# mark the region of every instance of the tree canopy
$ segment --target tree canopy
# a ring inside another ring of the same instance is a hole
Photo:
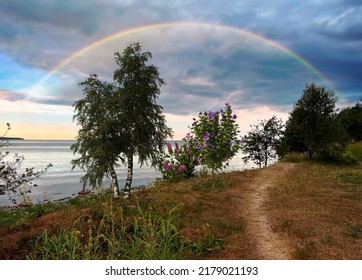
[[[284,142],[288,146],[286,150],[293,151],[307,151],[311,159],[316,152],[323,154],[333,151],[342,151],[345,147],[344,130],[337,120],[337,111],[335,107],[337,99],[334,92],[316,84],[311,84],[307,84],[300,99],[295,104],[286,125],[286,132]]]
[[[165,117],[162,113],[162,107],[155,102],[161,93],[160,88],[165,82],[159,77],[158,67],[145,64],[153,57],[150,52],[142,53],[139,42],[128,46],[122,53],[116,52],[114,56],[118,68],[114,71],[113,83],[103,82],[95,75],[91,75],[86,81],[80,84],[86,97],[74,103],[76,113],[74,117],[82,127],[78,133],[77,142],[71,147],[74,153],[79,152],[81,157],[72,161],[73,167],[77,165],[86,170],[86,174],[82,179],[85,184],[88,180],[91,184],[101,183],[104,176],[112,176],[114,187],[118,190],[118,182],[115,168],[120,162],[126,163],[128,170],[125,188],[125,192],[129,197],[131,188],[133,173],[133,156],[138,155],[140,166],[148,162],[154,165],[163,149],[166,139],[172,136],[172,130],[167,127]]]
[[[274,116],[268,120],[264,120],[260,121],[257,125],[253,125],[252,128],[253,128],[244,138],[242,150],[247,155],[243,157],[243,161],[247,162],[251,160],[261,168],[262,166],[266,167],[270,161],[270,160],[278,158],[277,152],[276,152],[280,143],[280,139],[282,135],[282,129],[283,127],[281,119],[276,118],[276,116]]]
[[[362,98],[361,101],[357,102],[355,106],[343,108],[340,112],[338,116],[338,118],[341,123],[345,129],[351,141],[362,141]]]

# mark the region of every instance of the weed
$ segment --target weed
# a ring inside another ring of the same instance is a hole
[[[210,177],[205,180],[201,180],[196,183],[195,182],[192,186],[193,191],[194,190],[206,192],[215,191],[221,191],[226,189],[230,187],[231,186],[230,182],[227,178],[221,177]]]
[[[292,256],[294,259],[301,260],[306,260],[310,258],[310,251],[307,247],[303,246],[297,248],[292,251]]]
[[[361,184],[362,186],[362,174],[360,173],[345,173],[338,176],[339,179],[346,183],[357,184]]]
[[[351,237],[355,239],[359,238],[359,235],[362,231],[362,229],[360,225],[348,219],[347,219],[345,223],[347,227],[347,231],[346,234]]]
[[[329,233],[325,233],[321,240],[321,242],[326,245],[327,245],[332,243],[333,239],[332,235]]]

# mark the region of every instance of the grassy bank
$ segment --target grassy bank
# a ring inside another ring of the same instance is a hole
[[[259,219],[252,216],[265,215],[269,231],[287,244],[288,258],[295,259],[362,259],[362,163],[351,165],[326,163],[310,161],[300,158],[291,162],[283,162],[267,168],[202,177],[176,183],[160,182],[155,188],[143,190],[136,193],[128,200],[119,199],[115,200],[107,194],[85,198],[73,199],[64,204],[45,204],[19,209],[0,211],[0,259],[262,259],[269,255],[260,250],[258,237],[252,223]],[[261,209],[253,209],[253,194],[260,184],[267,184]],[[349,147],[350,152],[361,161],[362,143],[355,143]]]

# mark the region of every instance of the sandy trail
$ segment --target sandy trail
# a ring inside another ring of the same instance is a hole
[[[240,208],[247,222],[247,228],[246,228],[248,235],[252,237],[253,242],[256,249],[256,254],[259,259],[272,260],[283,260],[290,259],[290,246],[284,238],[273,231],[271,223],[264,205],[267,198],[267,189],[271,182],[272,178],[276,179],[282,176],[286,176],[290,170],[294,169],[294,164],[284,163],[271,168],[263,169],[258,177],[254,178],[246,190],[243,203]]]

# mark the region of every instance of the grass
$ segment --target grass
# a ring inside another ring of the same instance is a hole
[[[55,234],[49,234],[47,230],[37,239],[34,250],[26,257],[30,259],[44,259],[48,260],[59,259],[159,259],[177,259],[186,258],[192,254],[201,254],[205,251],[211,251],[216,243],[215,238],[211,235],[207,234],[201,238],[195,241],[188,240],[182,236],[178,227],[179,223],[179,210],[177,206],[162,213],[151,205],[147,207],[143,207],[138,203],[131,218],[123,214],[123,208],[113,206],[112,199],[103,203],[101,213],[97,213],[98,221],[94,216],[86,215],[77,219],[70,228],[61,228],[57,230]]]
[[[269,198],[267,208],[272,219],[275,231],[281,234],[286,234],[293,244],[292,257],[298,259],[362,259],[362,251],[355,248],[362,248],[361,234],[362,214],[362,186],[361,182],[362,170],[361,164],[353,165],[336,165],[310,161],[304,161],[296,165],[292,174],[287,178],[280,178],[269,190]],[[355,156],[356,146],[360,150],[361,145],[353,145]]]
[[[362,161],[362,140],[361,142],[357,142],[353,143],[348,146],[348,151],[350,151],[353,155],[354,156],[360,161]]]
[[[11,209],[0,211],[0,228],[10,227],[16,228],[20,228],[23,224],[53,211],[57,208],[57,204],[47,203],[42,204],[38,204],[31,207],[22,208],[16,209]]]

